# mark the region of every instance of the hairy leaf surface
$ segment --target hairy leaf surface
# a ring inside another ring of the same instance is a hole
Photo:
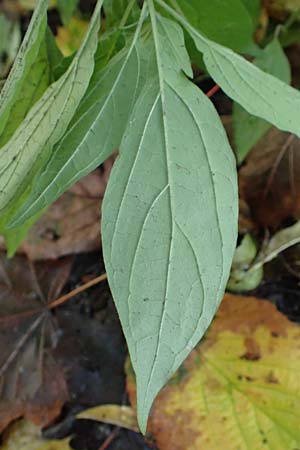
[[[2,149],[0,153],[0,210],[5,221],[10,208],[15,208],[19,200],[23,201],[25,187],[27,191],[33,177],[46,161],[54,145],[63,135],[76,109],[88,86],[93,71],[94,61],[94,53],[96,49],[102,1],[98,1],[91,23],[90,28],[82,45],[69,68],[63,76],[49,87],[39,101],[35,104],[10,140]]]
[[[156,0],[160,5],[183,25],[193,38],[198,50],[202,52],[204,56],[204,61],[208,71],[217,84],[221,86],[225,93],[239,104],[251,114],[262,118],[271,123],[280,129],[294,133],[300,136],[300,123],[299,119],[300,111],[300,92],[294,89],[275,77],[264,72],[231,50],[220,45],[206,38],[201,34],[162,0]]]
[[[138,416],[141,429],[145,431],[149,409],[157,393],[203,335],[211,321],[223,294],[236,242],[237,226],[237,189],[234,159],[218,115],[209,100],[183,74],[192,75],[189,59],[185,49],[182,31],[176,24],[156,16],[152,2],[149,2],[152,24],[152,34],[156,55],[156,75],[147,85],[137,103],[121,146],[120,156],[112,172],[104,201],[102,231],[104,256],[110,284],[129,346],[132,362],[137,376],[138,396]]]
[[[119,146],[130,114],[145,77],[151,70],[142,54],[148,55],[147,49],[138,42],[141,28],[145,14],[141,14],[140,24],[130,46],[117,54],[106,68],[94,73],[87,92],[78,109],[64,137],[56,146],[44,172],[40,174],[26,202],[15,215],[14,225],[22,222],[50,204],[72,184],[99,165]]]

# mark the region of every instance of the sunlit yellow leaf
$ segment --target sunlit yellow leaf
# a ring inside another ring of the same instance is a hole
[[[155,436],[159,450],[261,450],[269,448],[273,450],[290,450],[300,448],[300,328],[286,319],[271,303],[253,298],[226,295],[215,319],[205,339],[192,353],[158,398],[154,406],[148,431]],[[134,399],[134,384],[132,375],[128,375],[128,388],[131,398]]]

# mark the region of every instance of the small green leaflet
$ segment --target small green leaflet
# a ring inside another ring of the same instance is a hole
[[[168,0],[168,3],[177,7],[178,12],[181,12],[188,22],[210,39],[238,51],[242,51],[245,47],[249,47],[253,40],[254,27],[252,18],[241,0],[219,1],[221,0]]]
[[[20,224],[36,213],[50,204],[73,183],[102,163],[120,144],[129,117],[137,96],[144,83],[144,79],[151,69],[148,65],[151,59],[148,49],[139,43],[139,38],[142,25],[146,15],[142,12],[139,24],[130,46],[116,55],[106,68],[94,73],[88,90],[77,111],[63,139],[57,144],[45,169],[38,177],[29,196],[16,213],[12,222],[12,227]],[[142,57],[143,53],[150,58],[149,62]]]
[[[167,5],[163,0],[155,0],[169,13],[181,23],[191,35],[199,51],[203,52],[205,64],[209,73],[218,85],[220,85],[226,94],[238,103],[251,114],[262,118],[284,131],[294,133],[300,136],[300,92],[294,89],[275,77],[264,72],[231,50],[220,45],[206,38],[202,35],[174,10]]]
[[[22,121],[32,104],[46,89],[48,81],[46,50],[43,44],[47,22],[47,10],[48,0],[40,0],[34,13],[29,27],[23,41],[13,66],[0,95],[0,147],[5,144]]]
[[[271,126],[269,123],[257,117],[251,115],[241,107],[238,103],[234,103],[233,112],[233,122],[235,149],[238,162],[242,162],[247,155],[249,151],[268,130]],[[252,62],[262,70],[273,75],[288,84],[290,84],[291,76],[290,64],[277,38],[274,38],[265,48],[257,58]]]
[[[0,206],[2,226],[3,226],[3,216],[6,220],[10,209],[15,208],[18,201],[23,200],[24,190],[28,188],[34,176],[47,160],[55,143],[62,137],[76,109],[88,86],[94,68],[94,55],[97,45],[100,16],[102,1],[98,1],[89,29],[82,45],[69,68],[63,76],[49,87],[39,101],[34,105],[10,140],[2,149],[0,153]]]
[[[212,320],[224,292],[236,243],[238,207],[236,171],[234,157],[218,115],[208,98],[186,78],[192,74],[188,55],[185,50],[182,30],[173,22],[156,16],[152,1],[148,1],[152,25],[152,38],[156,53],[155,76],[150,78],[133,111],[120,150],[120,155],[111,174],[103,205],[102,234],[104,257],[109,281],[129,347],[132,362],[137,378],[137,396],[138,418],[141,429],[145,433],[149,410],[156,395],[203,335]]]

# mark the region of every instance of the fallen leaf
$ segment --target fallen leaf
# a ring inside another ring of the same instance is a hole
[[[78,419],[86,419],[98,421],[114,425],[134,431],[139,432],[135,413],[133,409],[128,406],[114,405],[104,405],[91,408],[80,413],[77,416]]]
[[[25,253],[30,260],[56,259],[62,256],[97,250],[101,247],[100,230],[101,204],[104,194],[108,178],[112,165],[112,158],[103,165],[102,170],[98,169],[88,175],[79,181],[66,192],[48,209],[31,229],[26,239],[18,250],[18,253]],[[2,240],[0,247],[4,249],[4,241]]]
[[[241,169],[239,173],[239,180],[240,194],[249,206],[254,220],[261,226],[270,228],[275,230],[282,226],[285,222],[291,219],[297,220],[300,216],[300,139],[276,129],[272,128],[259,142],[251,152],[245,164]]]
[[[300,448],[300,412],[299,408],[300,396],[300,329],[279,312],[271,303],[253,298],[225,295],[224,299],[213,323],[202,343],[195,349],[159,396],[154,405],[148,430],[155,437],[159,450],[193,450],[206,449],[243,450],[250,449],[261,450],[268,448],[279,450]],[[127,386],[132,403],[135,404],[135,386],[132,372],[128,370]]]
[[[4,433],[3,440],[3,444],[1,447],[2,450],[70,450],[69,439],[50,441],[48,441],[42,438],[39,428],[33,424],[24,420],[22,420],[17,422],[10,426],[8,430]]]
[[[57,344],[57,336],[54,318],[47,307],[51,301],[57,298],[69,276],[72,262],[72,258],[66,258],[55,262],[45,261],[34,265],[23,256],[18,256],[11,260],[7,259],[4,254],[0,254],[0,340],[1,344],[0,363],[0,432],[14,419],[24,416],[38,425],[44,426],[48,424],[59,415],[62,406],[68,398],[68,392],[63,372],[53,357],[52,350]]]

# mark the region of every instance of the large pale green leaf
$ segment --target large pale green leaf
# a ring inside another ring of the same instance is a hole
[[[47,15],[46,15],[48,0],[40,0],[36,8],[26,34],[8,78],[0,94],[0,147],[5,144],[22,121],[32,104],[40,97],[45,90],[48,84],[47,61],[46,48],[43,44],[45,39],[45,33],[47,22]]]
[[[217,84],[219,84],[226,94],[238,103],[251,114],[262,118],[276,126],[280,129],[294,133],[300,136],[300,92],[294,89],[275,77],[264,72],[231,50],[220,45],[204,37],[181,16],[176,11],[171,8],[162,0],[155,0],[169,13],[181,23],[191,35],[199,51],[203,52],[205,63],[208,71]]]
[[[149,1],[152,25],[152,38],[155,44],[156,60],[156,75],[142,92],[132,115],[121,146],[120,155],[112,171],[103,206],[102,227],[103,250],[109,281],[129,347],[133,365],[137,376],[138,402],[138,416],[141,429],[145,431],[149,409],[157,393],[203,335],[211,321],[222,297],[228,276],[237,236],[237,188],[234,158],[218,115],[211,103],[203,93],[188,80],[184,72],[191,78],[192,73],[181,30],[174,22],[156,16],[153,3]]]
[[[267,131],[271,126],[269,123],[258,117],[250,115],[247,111],[242,108],[238,103],[234,103],[233,112],[233,123],[236,155],[239,162],[242,162],[250,150]],[[273,75],[288,84],[290,84],[291,76],[290,64],[277,38],[275,38],[265,48],[262,52],[253,62],[253,63],[262,70]]]
[[[72,184],[104,161],[120,144],[130,114],[138,94],[144,82],[145,75],[150,72],[152,67],[148,67],[146,58],[141,62],[143,53],[148,54],[147,49],[139,43],[141,27],[145,17],[145,13],[141,13],[140,22],[130,46],[119,53],[106,68],[94,73],[87,93],[83,100],[64,137],[57,145],[43,173],[39,175],[27,200],[17,212],[15,216],[14,224],[19,224],[51,203]]]
[[[241,0],[232,0],[228,1],[218,0],[168,0],[168,3],[178,8],[181,12],[194,27],[210,39],[241,52],[246,47],[248,47],[253,40],[254,27],[252,18],[247,9]]]
[[[98,33],[102,1],[100,0],[97,4],[89,30],[82,45],[72,63],[64,75],[49,87],[41,98],[33,107],[7,144],[2,149],[0,153],[0,206],[2,226],[3,227],[11,209],[15,209],[19,201],[23,201],[23,197],[38,169],[41,168],[50,155],[53,145],[62,137],[75,111],[88,86],[94,68],[94,55],[97,45]]]

